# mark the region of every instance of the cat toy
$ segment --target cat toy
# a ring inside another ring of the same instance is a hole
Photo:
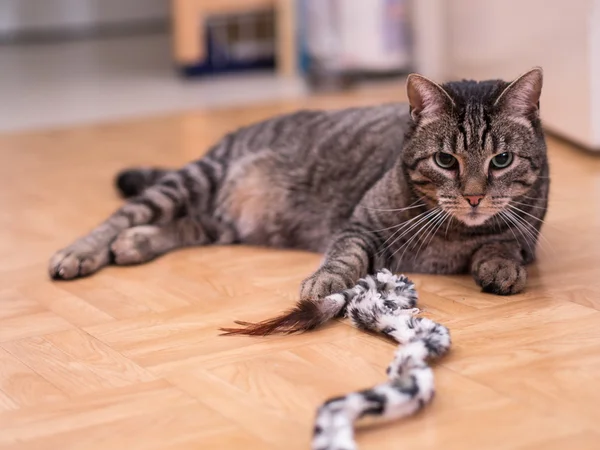
[[[317,411],[311,450],[357,450],[354,438],[354,425],[359,419],[374,418],[393,420],[414,414],[431,401],[434,395],[434,379],[431,367],[427,364],[427,360],[440,357],[447,353],[452,342],[447,327],[426,318],[414,316],[420,312],[416,307],[418,296],[413,283],[404,275],[395,275],[385,269],[362,279],[353,288],[328,296],[331,301],[345,302],[344,315],[359,329],[382,333],[401,344],[387,369],[388,381],[372,388],[329,399]]]

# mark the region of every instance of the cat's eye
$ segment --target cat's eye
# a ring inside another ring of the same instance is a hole
[[[508,152],[504,152],[495,156],[491,159],[491,167],[494,169],[502,169],[507,167],[511,164],[513,160],[513,156],[512,153]]]
[[[457,163],[457,159],[449,153],[439,152],[436,153],[434,158],[437,165],[442,168],[448,170],[454,168]]]

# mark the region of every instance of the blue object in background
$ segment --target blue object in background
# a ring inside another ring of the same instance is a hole
[[[234,72],[276,69],[275,44],[274,11],[262,11],[253,13],[241,14],[208,18],[203,29],[198,33],[204,33],[206,46],[205,51],[206,58],[194,64],[183,65],[178,67],[179,72],[185,77],[193,77],[214,75]]]

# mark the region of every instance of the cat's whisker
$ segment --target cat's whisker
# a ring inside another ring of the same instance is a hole
[[[532,205],[526,203],[518,202],[514,200],[512,200],[511,203],[533,208],[536,208],[544,210],[548,209],[544,206],[540,206]]]
[[[506,211],[513,219],[517,227],[522,230],[530,236],[533,243],[538,245],[538,246],[542,251],[547,253],[551,250],[554,254],[554,249],[548,240],[541,234],[540,230],[537,229],[523,218],[514,213]]]
[[[411,237],[394,251],[390,256],[390,259],[401,250],[405,249],[400,258],[398,259],[397,264],[399,264],[403,259],[404,254],[409,247],[410,247],[412,242],[417,238],[434,223],[434,221],[442,212],[440,209],[430,220],[423,224],[415,232]]]
[[[531,250],[533,251],[530,245],[530,240],[531,236],[529,233],[526,235],[524,234],[522,225],[517,221],[513,213],[505,210],[501,212],[501,213],[505,219],[509,222],[511,226],[511,230],[516,229],[529,245]],[[535,235],[534,238],[534,245],[536,242]]]
[[[531,244],[529,240],[525,235],[518,224],[511,216],[508,211],[501,211],[500,213],[509,223],[513,225],[513,227],[508,226],[512,229],[514,226],[521,235],[525,241],[533,255],[535,253],[534,249]],[[516,234],[515,237],[516,239]]]
[[[393,245],[396,239],[396,236],[416,221],[418,225],[424,218],[423,216],[429,215],[433,211],[426,211],[396,226],[397,230],[392,233],[381,245],[381,249],[378,254],[385,252],[389,246]],[[395,240],[389,244],[386,248],[387,243],[393,239]]]
[[[530,230],[530,231],[537,239],[539,242],[541,250],[545,250],[544,244],[547,245],[552,252],[556,252],[552,245],[548,240],[541,232],[541,230],[535,228],[532,224],[528,222],[522,217],[517,214],[512,214],[525,228]]]
[[[517,197],[515,198],[523,198],[533,200],[539,200],[540,197],[535,197],[524,195],[520,195]]]
[[[390,230],[398,228],[402,228],[421,216],[430,211],[428,210],[425,211],[410,219],[389,227],[378,229],[371,230],[371,232],[378,232]],[[395,231],[399,233],[400,230]]]
[[[451,213],[449,213],[449,216],[450,218],[446,227],[445,234],[445,239],[447,239],[448,232],[451,224],[454,218],[453,214]]]
[[[422,224],[429,218],[427,217],[422,218],[422,219],[415,223],[409,228],[403,231],[401,235],[397,236],[394,240],[387,245],[386,248],[381,251],[380,254],[382,254],[389,250],[400,240],[414,229],[420,225],[423,226]]]
[[[518,241],[517,237],[509,222],[506,220],[503,214],[503,211],[499,211],[499,214],[496,216],[503,220],[507,227],[511,232],[516,240]]]
[[[419,244],[419,246],[416,252],[414,258],[415,260],[418,256],[420,250],[424,244],[426,242],[429,235],[435,228],[435,227],[440,219],[441,220],[447,213],[444,211],[439,215],[436,218],[431,220],[431,221],[433,225],[416,240],[415,245]]]
[[[542,223],[542,224],[546,224],[544,220],[537,217],[509,203],[507,206],[512,209],[524,214]]]
[[[406,247],[405,252],[410,248],[414,249],[417,244],[420,244],[413,258],[416,260],[421,248],[426,241],[430,234],[435,228],[439,220],[440,220],[445,216],[446,212],[442,210],[439,214],[432,218],[429,224],[419,233],[414,242],[410,245]],[[400,259],[402,261],[404,253]]]
[[[373,211],[382,212],[400,212],[425,206],[427,205],[425,203],[419,204],[415,204],[418,202],[423,200],[422,197],[413,202],[411,205],[403,208],[391,209],[384,209],[374,208],[362,205],[356,205],[358,206],[365,209]]]
[[[404,249],[399,259],[399,262],[403,260],[404,255],[410,246],[411,242],[412,242],[419,236],[432,226],[436,218],[445,212],[439,208],[436,213],[426,224],[422,225],[412,237],[407,241],[403,244],[390,255],[390,259],[397,253],[401,250]]]
[[[505,211],[505,213],[514,219],[515,223],[520,225],[524,231],[527,231],[530,236],[536,240],[539,236],[539,230],[534,227],[530,224],[523,218],[513,212],[509,211]]]
[[[445,207],[449,207],[458,206],[459,204],[459,202],[439,202],[440,206]]]
[[[518,196],[514,198],[521,199],[525,199],[539,201],[541,197],[535,197],[523,195]],[[569,201],[570,199],[571,198],[563,197],[557,197],[554,193],[552,196],[552,201]]]
[[[434,209],[423,213],[406,222],[402,225],[411,225],[409,228],[403,227],[395,232],[381,245],[382,249],[378,254],[382,254],[386,251],[392,246],[400,239],[417,226],[440,210],[440,208],[436,208]],[[386,245],[393,237],[393,241],[386,246]],[[416,223],[411,224],[414,220],[419,219]],[[398,236],[395,236],[399,233],[402,233]]]
[[[446,212],[446,214],[444,218],[442,219],[437,228],[433,234],[431,240],[433,240],[433,238],[441,228],[446,220],[449,219],[448,222],[449,224],[453,216],[450,213]]]
[[[518,241],[516,234],[515,235],[514,231],[511,226],[506,220],[503,216],[500,211],[499,212],[495,217],[499,218],[498,222],[500,226],[500,230],[502,230],[502,224],[503,223],[506,227],[506,229],[510,230],[511,233],[516,241]],[[502,222],[501,224],[500,221],[502,221]]]
[[[404,221],[392,226],[380,229],[371,230],[371,232],[378,232],[390,230],[397,228],[402,227],[406,225],[426,213],[430,210],[427,210],[406,221]],[[408,208],[384,210],[387,211],[397,211],[418,208],[416,207],[421,207],[426,206],[425,204],[413,206],[416,202],[424,200],[420,197],[412,204]],[[385,211],[383,210],[375,210],[378,211]],[[372,209],[371,207],[367,209]],[[397,230],[397,232],[399,231],[401,230]],[[367,207],[362,207],[365,208]]]
[[[537,220],[546,226],[549,226],[557,230],[563,232],[560,229],[552,224],[549,224],[543,220],[519,208],[509,204],[508,206],[512,209],[524,214],[532,218]],[[537,230],[535,227],[525,220],[523,219],[526,224],[533,228]],[[523,218],[518,215],[520,214],[515,214],[518,216],[522,219]],[[545,239],[545,237],[542,238]]]
[[[492,216],[492,221],[494,228],[494,229],[496,232],[500,232],[501,231],[501,227],[497,219],[497,214],[496,214]]]
[[[416,216],[415,218],[412,218],[407,221],[402,222],[398,224],[388,227],[379,229],[371,230],[371,232],[378,232],[390,230],[398,228],[403,226],[409,223],[410,223],[416,218],[420,216]]]
[[[436,222],[434,226],[431,230],[425,237],[417,250],[416,254],[415,259],[419,256],[421,249],[424,243],[427,242],[426,248],[433,240],[435,236],[438,231],[450,214],[443,210],[444,214]]]

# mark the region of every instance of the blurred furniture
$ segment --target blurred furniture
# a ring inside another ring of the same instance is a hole
[[[273,8],[275,12],[275,32],[276,62],[277,72],[284,76],[290,76],[296,74],[296,57],[294,0],[172,0],[172,13],[174,44],[174,55],[176,63],[181,66],[193,66],[203,61],[207,55],[207,48],[206,35],[203,31],[208,17],[212,16],[253,12]]]
[[[404,75],[411,70],[412,60],[409,13],[410,0],[371,0],[367,2],[360,0],[298,0],[298,14],[301,19],[298,24],[302,55],[302,68],[313,87],[321,87],[332,88],[347,87],[360,80],[377,79]]]

